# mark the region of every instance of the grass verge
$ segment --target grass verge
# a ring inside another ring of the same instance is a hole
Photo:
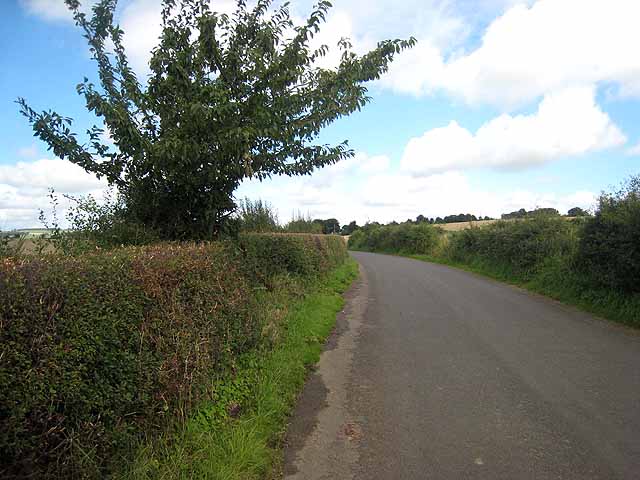
[[[627,295],[613,290],[594,288],[588,281],[569,269],[560,262],[556,262],[552,259],[529,278],[522,278],[506,265],[496,265],[480,259],[474,259],[467,263],[454,261],[445,258],[426,255],[400,254],[402,256],[428,262],[438,263],[474,273],[517,286],[536,293],[541,294],[612,321],[624,324],[636,328],[640,328],[640,295]]]
[[[185,423],[160,439],[140,448],[132,466],[119,477],[131,479],[209,479],[224,480],[269,478],[278,472],[282,461],[282,441],[286,428],[287,419],[303,386],[309,367],[318,361],[324,342],[334,326],[336,315],[344,304],[342,293],[346,291],[358,274],[358,266],[354,260],[348,259],[346,263],[306,288],[303,297],[290,305],[290,294],[279,297],[280,307],[287,308],[274,346],[244,356],[230,372],[214,381],[211,388],[215,400],[203,405]]]

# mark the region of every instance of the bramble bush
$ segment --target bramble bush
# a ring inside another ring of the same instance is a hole
[[[216,375],[230,369],[241,354],[264,345],[263,328],[270,321],[270,308],[256,291],[274,287],[280,274],[300,283],[329,270],[347,257],[344,242],[338,237],[266,235],[245,235],[237,243],[167,244],[96,251],[79,256],[46,255],[29,257],[10,257],[0,260],[0,466],[1,478],[102,478],[128,458],[136,443],[186,416],[199,401],[210,398]]]
[[[76,197],[64,194],[61,196],[70,203],[66,211],[65,218],[69,228],[65,229],[61,228],[60,209],[61,197],[51,188],[48,196],[50,200],[49,216],[41,209],[39,219],[43,226],[50,231],[50,235],[39,238],[36,242],[36,250],[42,253],[46,251],[54,251],[67,255],[78,255],[98,249],[110,249],[125,246],[140,246],[159,242],[158,233],[143,225],[135,222],[127,218],[126,209],[123,198],[118,192],[111,189],[104,190],[101,201],[90,195]]]

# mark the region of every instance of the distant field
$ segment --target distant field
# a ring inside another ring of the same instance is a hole
[[[479,227],[489,225],[498,221],[499,220],[482,220],[480,221],[457,222],[451,223],[441,224],[435,225],[446,231],[457,231],[462,230],[473,227]]]
[[[486,220],[466,222],[457,222],[444,224],[440,224],[434,225],[441,228],[446,231],[458,231],[474,227],[479,227],[486,226],[499,221],[501,221],[497,219],[491,220]],[[566,220],[572,220],[579,217],[569,217],[563,216],[559,218]],[[518,219],[508,219],[502,221],[512,221]]]
[[[13,239],[9,241],[9,246],[14,247],[20,246],[20,252],[28,254],[36,253],[38,249],[37,237],[32,237],[19,240],[17,239]],[[44,250],[45,253],[49,253],[54,251],[52,244],[47,244]]]

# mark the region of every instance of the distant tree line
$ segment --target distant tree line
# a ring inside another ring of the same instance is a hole
[[[275,209],[267,202],[260,200],[253,200],[246,198],[238,202],[239,206],[235,214],[232,230],[248,232],[277,232],[325,234],[338,234],[347,235],[359,228],[355,221],[342,227],[336,218],[320,219],[312,219],[309,215],[305,215],[299,212],[295,213],[290,221],[284,224],[280,223]]]
[[[240,230],[257,232],[274,231],[282,231],[294,233],[337,234],[349,236],[362,227],[354,220],[347,224],[341,226],[336,218],[322,219],[318,218],[314,219],[308,215],[304,215],[298,212],[294,214],[292,219],[287,224],[280,224],[275,211],[269,204],[260,200],[253,201],[246,199],[239,203],[237,218],[240,225]],[[408,219],[403,222],[391,221],[385,225],[393,226],[402,225],[419,225],[423,224],[438,225],[453,223],[495,220],[488,216],[478,216],[468,213],[461,213],[439,217],[427,217],[421,214],[414,219]],[[502,220],[547,217],[561,217],[559,210],[552,208],[539,208],[529,211],[522,209],[501,215]],[[577,217],[590,216],[589,212],[575,206],[567,212],[567,217]],[[380,222],[367,222],[367,225],[381,226]]]
[[[500,215],[502,219],[516,219],[536,217],[561,216],[558,210],[553,208],[538,208],[528,211],[523,208],[519,209],[519,210]],[[571,217],[581,217],[590,215],[588,211],[586,211],[579,207],[575,207],[570,209],[569,209],[566,216]]]
[[[428,218],[422,215],[418,215],[415,221],[408,220],[408,222],[417,224],[419,223],[440,224],[475,221],[490,220],[493,218],[487,216],[483,217],[467,213],[465,214],[461,213],[456,215],[450,215],[443,217]]]

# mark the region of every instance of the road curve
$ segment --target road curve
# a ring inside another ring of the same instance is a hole
[[[361,263],[362,279],[351,293],[336,332],[311,381],[307,383],[288,432],[285,456],[285,479],[323,479],[640,479],[640,334],[539,296],[456,269],[397,257],[365,253],[352,254]]]

